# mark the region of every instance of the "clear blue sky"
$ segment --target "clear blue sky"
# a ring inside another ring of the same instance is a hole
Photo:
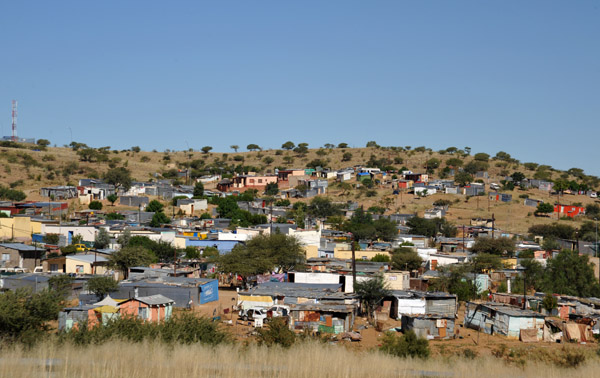
[[[309,143],[311,148],[342,141],[358,147],[373,139],[381,145],[424,145],[435,149],[470,146],[474,152],[495,153],[501,149],[522,161],[545,163],[560,169],[579,167],[591,174],[600,175],[598,142],[600,133],[600,1],[280,1],[3,1],[0,6],[0,129],[3,135],[10,135],[10,100],[19,100],[19,136],[49,139],[60,146],[74,140],[98,147],[128,148],[136,144],[145,149],[186,149],[212,145],[215,151],[230,151],[229,146],[256,143],[266,148],[277,148],[287,140]]]

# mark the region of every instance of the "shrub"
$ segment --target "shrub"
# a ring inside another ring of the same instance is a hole
[[[413,357],[425,359],[429,357],[430,353],[427,339],[418,338],[414,332],[415,331],[410,330],[400,337],[391,332],[386,333],[383,339],[380,349],[383,352],[395,356],[403,358],[409,357]]]
[[[103,206],[103,204],[99,201],[91,201],[88,207],[92,210],[102,210]]]
[[[278,345],[287,348],[294,344],[296,337],[295,333],[291,330],[289,328],[286,321],[282,318],[273,318],[271,322],[268,324],[267,329],[259,329],[257,340],[260,345],[265,344],[263,345],[271,346]]]

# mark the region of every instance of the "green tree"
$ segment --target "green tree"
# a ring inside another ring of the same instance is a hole
[[[466,186],[472,182],[473,178],[470,173],[464,172],[459,172],[455,174],[454,179],[456,183],[462,186]]]
[[[505,255],[512,256],[514,253],[516,248],[513,240],[509,238],[503,237],[498,238],[482,237],[478,237],[475,242],[471,249],[472,252],[477,253],[485,253],[497,255]]]
[[[479,161],[487,162],[489,160],[490,156],[489,154],[485,153],[477,153],[473,156],[474,160]]]
[[[131,186],[132,180],[130,172],[127,168],[123,167],[117,167],[108,170],[104,176],[104,180],[109,184],[111,184],[115,186],[117,190],[122,189],[127,192]]]
[[[342,162],[346,162],[351,160],[353,156],[353,154],[349,152],[344,152],[342,158]]]
[[[48,285],[49,289],[53,290],[59,293],[64,300],[70,292],[74,278],[66,274],[60,274],[58,275],[53,275],[49,278]]]
[[[370,260],[373,262],[390,262],[391,260],[389,256],[384,254],[377,254]]]
[[[381,240],[390,241],[394,239],[398,235],[398,231],[397,224],[393,221],[387,218],[380,218],[373,222],[373,226],[375,227],[376,233],[376,237]]]
[[[152,212],[156,213],[158,212],[162,212],[164,208],[164,205],[160,202],[157,200],[153,200],[149,202],[145,210],[148,212]]]
[[[451,158],[446,161],[446,166],[450,167],[455,168],[461,167],[463,164],[463,160],[462,160],[458,158]]]
[[[204,184],[201,182],[199,181],[195,183],[193,193],[193,197],[195,198],[199,198],[203,197],[204,193]]]
[[[151,228],[152,227],[160,227],[164,224],[169,224],[172,220],[168,217],[162,212],[155,212],[149,224]]]
[[[97,150],[93,148],[84,148],[77,151],[77,155],[79,156],[81,161],[88,162],[92,162],[98,159],[99,154]]]
[[[324,219],[330,216],[341,215],[341,210],[339,206],[332,203],[330,199],[326,197],[316,196],[318,197],[313,198],[309,205],[308,204],[307,212],[311,217],[317,218]]]
[[[300,155],[305,155],[308,151],[308,143],[299,143],[297,147],[292,150]]]
[[[103,206],[103,204],[99,201],[91,201],[88,206],[90,210],[102,210]]]
[[[385,297],[390,295],[390,292],[386,285],[382,275],[377,275],[369,279],[357,282],[354,286],[354,290],[360,301],[367,313],[369,319],[372,320],[375,309]]]
[[[438,233],[445,237],[455,237],[457,233],[456,227],[449,223],[445,218],[427,219],[416,216],[408,220],[406,225],[410,228],[410,234],[429,236],[427,237],[434,237],[438,235]]]
[[[106,228],[100,228],[96,234],[95,237],[94,244],[94,248],[98,249],[102,249],[107,248],[110,244],[110,237]]]
[[[239,146],[237,145],[232,145],[229,147],[234,150],[235,153],[236,151],[236,154],[239,148]]]
[[[117,269],[123,272],[126,279],[128,276],[129,268],[140,266],[147,266],[156,261],[157,259],[155,255],[150,250],[140,246],[126,246],[113,253],[109,257],[109,264],[112,268]]]
[[[295,144],[292,142],[290,141],[286,141],[288,142],[283,143],[281,147],[282,148],[286,150],[291,150],[295,148]]]
[[[368,141],[366,145],[366,147],[371,147],[378,148],[380,147],[377,143],[376,141]]]
[[[247,146],[247,150],[252,151],[258,150],[262,149],[256,144],[248,144]]]
[[[542,302],[542,307],[549,313],[551,313],[553,309],[557,308],[558,304],[558,302],[557,298],[552,295],[551,293],[547,293],[544,297],[543,301]]]
[[[544,275],[544,291],[561,294],[583,297],[600,296],[600,289],[598,281],[595,276],[593,268],[589,263],[588,256],[584,255],[580,256],[576,251],[563,250],[558,255],[553,258],[548,260],[546,269]]]
[[[337,147],[338,148],[345,149],[343,148],[348,148],[348,144],[346,143],[339,143]]]
[[[131,238],[131,232],[129,228],[125,228],[123,232],[119,235],[117,239],[117,243],[119,243],[121,247],[122,248],[128,246],[129,242]]]
[[[472,271],[476,273],[481,273],[488,272],[492,270],[496,270],[502,268],[503,265],[500,256],[488,253],[478,253],[472,260],[471,265]]]
[[[48,147],[46,146],[50,145],[50,141],[46,139],[38,139],[36,143],[38,146],[43,147]]]
[[[275,183],[268,183],[265,188],[265,194],[269,196],[274,196],[278,194],[279,192],[278,185],[275,181]]]
[[[50,328],[49,321],[56,320],[61,309],[60,304],[62,297],[60,292],[47,289],[37,293],[33,293],[28,289],[18,289],[15,291],[8,291],[0,293],[0,338],[6,342],[11,340],[20,341],[29,346],[42,339],[44,335]]]
[[[259,345],[274,346],[276,345],[284,348],[288,348],[292,346],[297,338],[295,332],[290,329],[286,321],[280,317],[274,317],[268,324],[266,329],[264,328],[258,329],[257,340]]]
[[[554,207],[552,204],[548,203],[542,203],[544,202],[540,203],[539,203],[534,213],[535,215],[544,214],[550,214],[554,212]]]
[[[108,293],[116,291],[119,287],[118,282],[111,277],[98,276],[90,278],[87,282],[86,287],[88,291],[93,293],[100,299],[104,298]]]
[[[210,146],[205,146],[201,148],[201,150],[204,154],[208,154],[212,149],[212,147]]]
[[[259,235],[252,238],[244,245],[240,244],[236,245],[230,253],[220,256],[218,260],[219,270],[226,273],[237,273],[245,279],[250,276],[272,271],[276,269],[283,271],[288,271],[301,268],[303,266],[305,259],[304,249],[298,240],[294,237],[278,233],[267,235]]]
[[[426,339],[417,337],[414,331],[410,330],[400,337],[391,332],[387,332],[384,337],[381,344],[380,349],[383,352],[390,355],[402,358],[418,358],[425,359],[429,357],[430,353],[428,342]]]
[[[392,267],[394,270],[411,271],[416,270],[422,266],[423,260],[418,254],[418,253],[407,247],[400,247],[393,250],[392,255]]]
[[[59,234],[52,233],[48,233],[43,236],[43,242],[47,244],[54,245],[58,245],[60,240],[60,238]]]
[[[106,197],[109,202],[110,202],[113,207],[114,205],[114,203],[118,200],[118,196],[115,194],[111,194]]]

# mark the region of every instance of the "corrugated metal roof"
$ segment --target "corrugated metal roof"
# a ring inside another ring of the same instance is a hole
[[[175,301],[160,294],[155,294],[157,295],[153,295],[144,297],[140,297],[134,298],[137,300],[143,303],[150,305],[160,305],[164,304],[175,303]]]
[[[108,259],[102,256],[86,255],[79,255],[75,254],[77,255],[67,255],[66,258],[73,259],[79,261],[90,263],[106,262],[109,260]]]
[[[43,249],[37,248],[35,246],[27,245],[20,243],[1,243],[0,246],[3,247],[20,251],[34,251],[38,250],[39,251],[43,251]]]

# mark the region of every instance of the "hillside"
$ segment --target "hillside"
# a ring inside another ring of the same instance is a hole
[[[335,147],[314,149],[274,150],[216,153],[196,151],[140,151],[136,148],[120,151],[108,148],[91,149],[82,144],[78,151],[65,147],[49,147],[42,151],[29,148],[15,148],[4,145],[0,150],[0,184],[25,191],[28,200],[44,200],[39,194],[39,187],[55,185],[75,185],[80,178],[101,177],[110,168],[123,166],[130,170],[135,180],[147,180],[159,178],[176,178],[176,169],[190,167],[192,177],[213,173],[237,171],[253,171],[261,173],[271,173],[276,168],[303,168],[309,166],[321,166],[336,169],[358,165],[383,167],[396,170],[407,169],[417,172],[423,172],[429,167],[430,178],[453,178],[444,173],[448,164],[465,167],[487,168],[489,178],[484,179],[485,184],[497,183],[515,172],[521,172],[528,178],[552,180],[563,179],[585,184],[591,188],[598,188],[600,181],[597,177],[587,176],[579,169],[572,169],[567,172],[555,170],[548,166],[521,162],[501,152],[485,161],[485,154],[470,154],[452,147],[441,151],[433,151],[424,147],[397,147],[339,148]],[[538,189],[506,191],[514,196],[511,203],[489,202],[486,196],[469,198],[460,195],[438,194],[424,198],[417,198],[404,192],[402,196],[393,196],[391,187],[377,187],[369,191],[331,182],[327,195],[336,201],[357,201],[366,207],[379,206],[386,208],[386,212],[417,213],[421,215],[436,200],[443,198],[452,201],[447,218],[458,226],[468,224],[471,217],[496,217],[498,227],[507,231],[523,233],[532,224],[553,222],[557,219],[532,217],[534,208],[523,206],[523,195],[553,203],[558,199]],[[583,195],[563,195],[560,200],[563,204],[580,203],[584,206],[595,200]],[[560,222],[578,223],[582,220]]]

